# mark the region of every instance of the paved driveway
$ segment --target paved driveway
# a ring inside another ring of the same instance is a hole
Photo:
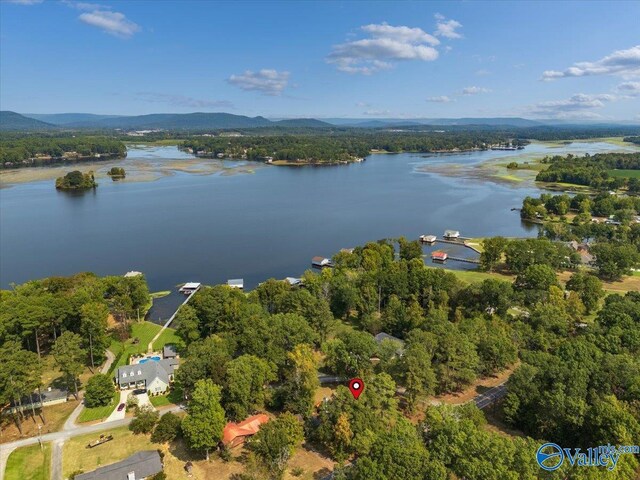
[[[126,406],[127,396],[133,392],[130,390],[121,390],[120,393],[120,399],[114,410],[110,415],[105,421],[106,423],[111,421],[124,419],[126,414],[126,408],[124,408],[119,412],[117,406],[124,402]]]
[[[147,392],[145,390],[145,393],[137,394],[136,396],[138,399],[138,406],[141,407],[145,405],[148,405],[154,408],[150,401],[149,397]]]

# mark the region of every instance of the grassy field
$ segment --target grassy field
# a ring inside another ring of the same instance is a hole
[[[634,170],[617,169],[613,170],[608,170],[607,172],[610,176],[618,178],[640,178],[640,170]]]
[[[47,442],[42,450],[38,444],[17,449],[12,453],[8,459],[6,467],[5,476],[5,480],[22,480],[26,479],[33,480],[49,480],[50,476],[51,450],[51,444]]]
[[[102,407],[87,408],[83,408],[77,420],[78,423],[89,422],[91,421],[102,420],[108,417],[117,405],[120,397],[119,391],[116,391],[113,398],[111,402],[108,406]]]

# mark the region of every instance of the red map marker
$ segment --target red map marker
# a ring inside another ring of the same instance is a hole
[[[359,378],[354,378],[350,380],[349,384],[349,388],[352,394],[356,400],[357,400],[364,389],[364,382]]]

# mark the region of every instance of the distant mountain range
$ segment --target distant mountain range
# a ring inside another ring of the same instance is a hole
[[[0,111],[0,131],[31,131],[65,129],[112,130],[116,129],[127,130],[200,130],[241,129],[266,127],[313,128],[349,127],[354,128],[392,128],[424,126],[439,126],[446,127],[475,126],[528,128],[546,126],[566,126],[586,123],[555,120],[532,120],[516,117],[407,119],[395,118],[367,119],[357,118],[329,118],[321,120],[310,118],[268,119],[262,116],[252,117],[223,113],[153,114],[134,116],[100,115],[84,113],[36,114],[20,114],[9,111]],[[606,125],[633,125],[633,122],[611,122]]]
[[[5,131],[30,131],[49,130],[57,128],[54,125],[32,118],[27,117],[11,111],[0,111],[0,130]]]

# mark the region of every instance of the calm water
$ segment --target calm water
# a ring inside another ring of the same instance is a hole
[[[425,162],[472,164],[515,153],[493,151],[428,157],[410,154],[368,156],[367,162],[343,166],[297,168],[261,167],[252,174],[225,175],[197,175],[182,173],[145,183],[101,181],[98,190],[78,195],[55,191],[52,181],[22,184],[0,190],[0,281],[2,288],[31,279],[90,270],[101,275],[137,270],[145,273],[152,291],[173,289],[179,283],[193,280],[213,285],[231,278],[244,278],[246,289],[270,277],[300,276],[315,255],[329,256],[344,248],[387,237],[405,236],[411,239],[428,232],[440,236],[445,229],[459,229],[464,236],[535,236],[536,231],[526,227],[511,208],[520,206],[524,196],[540,194],[538,190],[441,176],[416,171]],[[526,148],[522,154],[538,153],[593,152],[616,149],[613,145],[592,143],[550,149],[536,144]],[[174,146],[153,149],[154,159],[185,157]],[[124,166],[150,154],[148,150],[131,149]],[[447,267],[468,268],[472,266],[450,262]]]

